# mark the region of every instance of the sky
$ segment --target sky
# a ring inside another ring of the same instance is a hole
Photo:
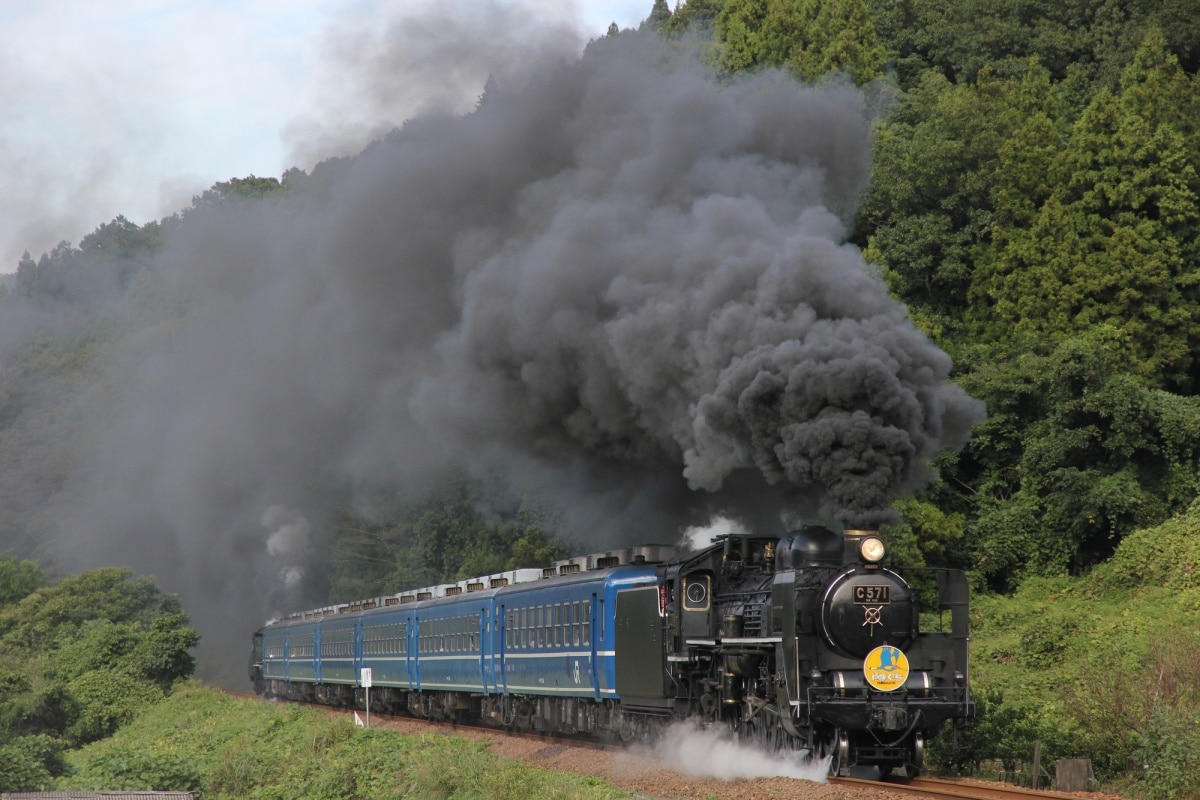
[[[648,14],[651,0],[467,0],[454,5],[428,0],[95,0],[0,0],[0,231],[0,273],[14,272],[24,251],[37,257],[63,240],[73,243],[120,213],[138,225],[174,213],[215,182],[250,175],[278,177],[291,166],[307,170],[324,158],[353,153],[374,136],[428,110],[463,111],[473,107],[488,73],[487,65],[465,59],[456,74],[447,74],[433,50],[449,43],[437,41],[435,20],[443,13],[470,17],[481,37],[487,36],[491,22],[514,15],[528,20],[531,40],[544,32],[583,43],[605,32],[611,22],[633,28]],[[387,42],[398,30],[410,33],[405,54],[395,65],[396,82],[385,89],[365,85],[361,77],[374,67]]]

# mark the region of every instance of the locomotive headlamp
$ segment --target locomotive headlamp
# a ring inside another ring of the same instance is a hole
[[[886,551],[883,542],[878,537],[867,537],[860,543],[860,553],[864,561],[871,563],[876,563],[882,560]]]

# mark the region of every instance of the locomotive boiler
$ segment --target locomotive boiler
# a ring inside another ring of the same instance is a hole
[[[548,568],[519,570],[303,612],[270,623],[254,634],[249,673],[257,691],[273,696],[437,718],[472,719],[502,727],[630,740],[653,735],[674,720],[688,720],[724,730],[763,749],[826,758],[834,775],[858,764],[919,774],[928,738],[972,716],[967,667],[968,592],[964,573],[946,568],[910,572],[919,593],[899,569],[886,566],[883,542],[874,531],[833,531],[813,524],[779,537],[729,535],[683,557],[661,544],[626,548],[561,561]],[[937,596],[930,608],[920,608],[919,596]]]

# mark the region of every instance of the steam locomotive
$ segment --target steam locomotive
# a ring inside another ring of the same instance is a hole
[[[968,593],[965,575],[960,570],[930,569],[921,578],[883,565],[884,547],[877,533],[811,525],[779,537],[732,535],[715,538],[711,546],[679,557],[670,546],[646,545],[567,559],[542,570],[524,569],[298,613],[270,623],[253,634],[249,677],[262,695],[440,719],[473,720],[501,727],[629,741],[652,736],[670,721],[687,719],[722,728],[769,751],[793,751],[828,760],[831,775],[858,765],[875,765],[883,775],[902,767],[910,777],[921,772],[926,741],[948,725],[955,727],[974,713],[968,686]],[[921,610],[918,596],[937,594],[937,602]]]

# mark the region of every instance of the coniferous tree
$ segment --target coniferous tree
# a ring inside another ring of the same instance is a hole
[[[671,17],[671,12],[666,0],[654,0],[653,6],[645,24],[652,30],[658,33],[665,33],[670,23]]]
[[[716,31],[720,47],[719,66],[729,73],[771,67],[788,67],[805,79],[814,80],[831,73],[846,72],[857,83],[864,83],[878,76],[886,59],[885,49],[877,41],[871,19],[863,0],[730,0],[716,17]]]
[[[976,297],[989,301],[997,321],[1020,332],[1063,338],[1105,324],[1120,332],[1140,374],[1169,388],[1191,387],[1195,380],[1193,353],[1200,344],[1200,278],[1194,269],[1200,223],[1195,190],[1196,174],[1183,138],[1168,121],[1145,116],[1147,108],[1166,107],[1151,96],[1148,87],[1169,85],[1155,75],[1162,66],[1141,58],[1127,71],[1127,84],[1143,89],[1114,95],[1102,89],[1072,129],[1069,142],[1048,168],[1060,180],[1034,215],[1010,211],[1010,224],[999,232],[1000,247],[990,268],[981,275]]]

